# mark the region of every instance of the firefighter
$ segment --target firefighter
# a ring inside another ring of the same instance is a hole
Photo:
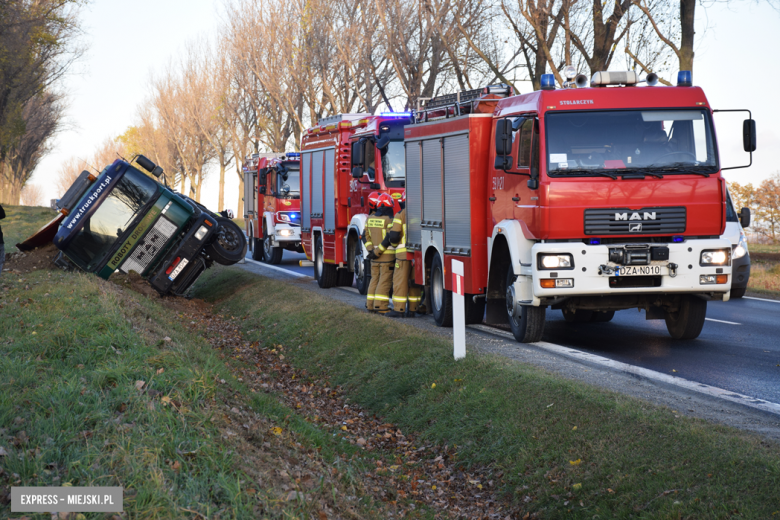
[[[390,291],[392,287],[392,271],[395,260],[395,253],[392,247],[383,243],[387,233],[392,225],[394,202],[390,195],[383,193],[377,198],[377,209],[374,215],[366,221],[366,249],[368,253],[368,257],[371,261],[371,279],[368,290],[367,299],[367,307],[370,312],[377,312],[385,315],[389,310]]]
[[[414,317],[421,300],[421,291],[419,286],[413,284],[411,275],[412,263],[408,256],[406,248],[406,232],[407,228],[405,208],[405,190],[399,202],[401,210],[395,215],[391,229],[385,239],[394,248],[396,256],[395,267],[393,271],[393,294],[392,299],[394,307],[393,311],[384,315],[387,317]]]
[[[364,257],[364,272],[371,276],[371,261],[368,256],[369,247],[373,248],[368,232],[368,228],[366,226],[360,238],[362,242],[364,250],[366,254]],[[377,208],[379,193],[374,191],[369,194],[368,199],[369,219],[374,216]],[[373,292],[369,289],[367,296],[366,308],[369,312],[373,312]]]

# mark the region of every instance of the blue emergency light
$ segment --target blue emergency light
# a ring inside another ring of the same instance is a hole
[[[542,74],[540,83],[542,90],[555,90],[555,78],[553,74]]]
[[[394,117],[409,118],[413,117],[411,112],[384,112],[379,114],[381,115],[379,116],[386,117]]]
[[[677,86],[682,87],[688,87],[692,86],[692,71],[682,71],[682,70],[678,72],[677,82]]]
[[[674,236],[673,235],[672,240],[674,243],[680,243],[684,241],[684,237],[682,236]]]
[[[301,154],[299,153],[301,152],[289,152],[285,154],[288,159],[293,158],[299,158]]]
[[[601,239],[599,238],[592,238],[589,240],[589,244],[592,245],[600,245],[601,243]]]

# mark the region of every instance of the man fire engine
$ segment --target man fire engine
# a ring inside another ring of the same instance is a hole
[[[315,278],[320,287],[351,286],[354,278],[361,294],[367,294],[370,276],[364,269],[365,253],[358,238],[363,234],[368,213],[367,199],[370,192],[387,193],[398,199],[405,184],[404,165],[403,127],[411,122],[411,113],[389,113],[379,115],[355,114],[343,114],[323,119],[304,134],[301,146],[301,173],[302,245],[307,258],[313,261]]]
[[[245,185],[245,222],[247,235],[251,238],[250,243],[253,259],[271,264],[277,264],[282,260],[283,250],[302,252],[300,234],[300,178],[299,173],[300,153],[290,152],[285,154],[269,154],[262,156],[255,154],[247,158],[244,165]]]
[[[731,244],[720,238],[725,226],[726,190],[718,155],[710,105],[701,88],[691,86],[691,72],[682,71],[676,87],[656,87],[654,75],[649,75],[643,88],[634,72],[598,72],[589,83],[583,75],[557,90],[552,75],[542,76],[542,90],[514,96],[510,87],[499,85],[432,99],[416,113],[415,123],[404,127],[405,142],[408,234],[406,248],[415,258],[414,279],[425,287],[437,325],[452,324],[451,263],[454,258],[465,264],[466,322],[508,323],[517,341],[538,341],[543,335],[546,308],[561,309],[567,321],[608,322],[618,309],[643,308],[647,319],[664,319],[671,337],[683,339],[697,338],[703,328],[708,300],[728,300],[731,283]],[[755,122],[750,118],[743,123],[744,150],[755,151]]]

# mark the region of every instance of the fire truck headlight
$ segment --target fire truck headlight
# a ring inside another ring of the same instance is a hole
[[[194,235],[197,240],[202,240],[205,236],[207,234],[208,230],[205,226],[200,226],[199,230]]]
[[[287,229],[281,229],[283,230],[279,230],[278,234],[281,236],[290,236],[292,235],[292,231]]]
[[[738,259],[744,257],[748,253],[748,249],[744,234],[741,233],[740,238],[738,244],[734,249],[732,259]]]
[[[728,263],[730,255],[728,250],[711,250],[707,251],[703,251],[701,254],[700,263],[701,266],[716,265],[724,265]]]
[[[547,270],[554,269],[569,269],[573,267],[573,259],[571,254],[541,254],[539,257],[539,269],[543,269]]]

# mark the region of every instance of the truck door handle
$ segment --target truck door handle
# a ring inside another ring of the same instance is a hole
[[[496,197],[489,197],[490,202],[491,201],[495,201],[496,199]]]
[[[514,202],[520,201],[520,197],[512,197],[512,201],[516,201]]]

